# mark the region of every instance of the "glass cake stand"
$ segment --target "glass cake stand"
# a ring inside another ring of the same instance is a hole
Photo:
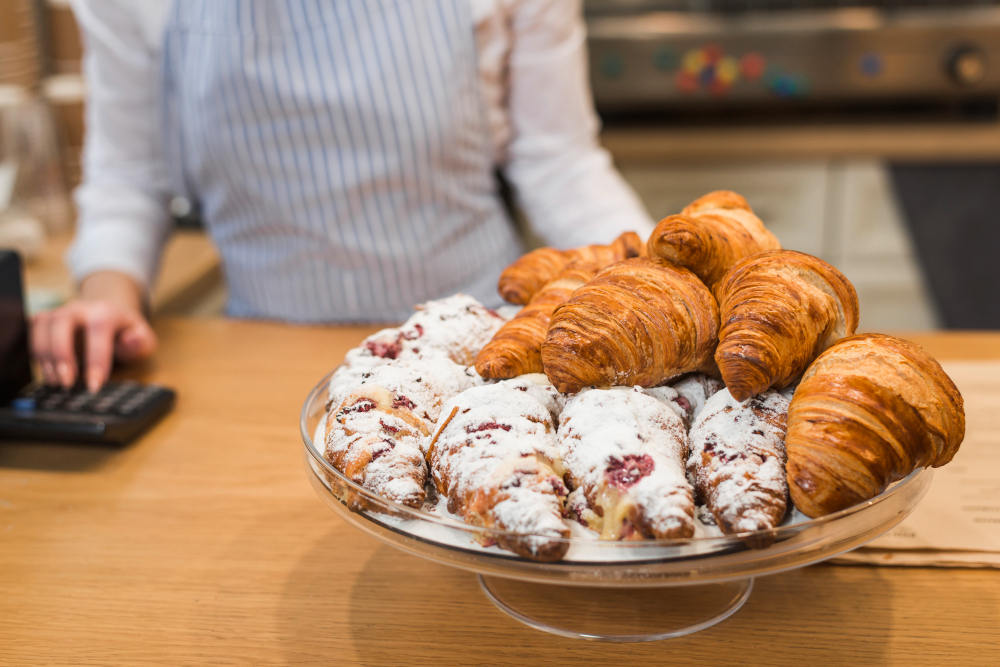
[[[727,536],[694,537],[689,539],[614,542],[575,537],[565,538],[569,551],[560,562],[535,562],[489,545],[513,534],[474,526],[438,512],[414,509],[379,497],[349,480],[326,461],[313,438],[325,417],[326,390],[332,371],[311,391],[302,410],[300,424],[306,469],[310,482],[322,500],[345,521],[381,541],[410,554],[475,573],[486,597],[508,615],[534,628],[562,636],[601,641],[636,642],[666,639],[693,633],[723,621],[737,611],[749,598],[755,577],[778,573],[823,561],[867,543],[897,525],[914,509],[929,487],[933,472],[921,468],[868,502],[825,517],[783,525],[766,532]]]

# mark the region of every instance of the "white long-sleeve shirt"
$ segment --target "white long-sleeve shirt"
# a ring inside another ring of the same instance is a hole
[[[593,109],[587,77],[585,31],[579,0],[469,0],[474,18],[480,88],[492,140],[495,161],[514,188],[518,202],[543,241],[558,248],[607,241],[628,228],[647,235],[653,223],[637,198],[613,167],[609,156],[597,143],[598,121]],[[99,270],[121,271],[148,287],[154,279],[162,247],[170,231],[167,177],[161,147],[159,68],[163,34],[170,0],[74,0],[74,8],[85,37],[86,51],[84,69],[88,84],[87,135],[84,156],[84,181],[75,194],[79,212],[77,237],[67,257],[77,280]]]

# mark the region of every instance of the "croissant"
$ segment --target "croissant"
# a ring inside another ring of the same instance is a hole
[[[426,423],[404,405],[400,405],[393,393],[380,385],[367,384],[350,393],[339,407],[328,414],[326,459],[351,480],[368,490],[394,501],[416,508],[421,506],[425,497],[426,468],[423,462],[421,444],[429,433]],[[363,509],[366,504],[362,498],[349,494],[348,504],[352,510]]]
[[[575,392],[586,386],[631,385],[654,387],[677,375],[710,366],[718,332],[718,307],[711,293],[692,272],[657,258],[633,258],[605,268],[591,282],[577,290],[570,299],[555,310],[541,354],[545,373],[558,390],[565,393]]]
[[[792,399],[789,410],[786,446],[788,453],[787,478],[792,500],[799,510],[813,518],[833,513],[874,497],[918,467],[940,467],[954,458],[965,435],[964,401],[957,388],[938,363],[912,342],[881,334],[867,334],[845,338],[820,355],[807,370]]]
[[[565,477],[571,489],[582,491],[587,504],[579,507],[572,506],[578,517],[606,540],[691,537],[694,533],[694,512],[693,491],[685,476],[683,461],[686,454],[687,439],[683,422],[675,410],[655,397],[634,388],[619,387],[606,390],[586,390],[569,399],[561,415],[558,432],[559,453],[566,470]]]
[[[445,401],[474,385],[477,379],[471,370],[444,357],[426,360],[400,359],[374,367],[357,377],[353,385],[334,388],[326,424],[326,459],[347,477],[368,490],[400,503],[419,508],[425,499],[426,468],[424,458],[425,439],[433,428]],[[348,494],[348,504],[354,511],[366,506],[360,497]]]
[[[670,216],[660,221],[647,242],[649,256],[657,256],[689,269],[711,287],[722,278],[734,263],[743,258],[764,251],[782,248],[778,239],[767,230],[742,196],[730,191],[715,191],[701,197],[682,210],[681,214]]]
[[[484,379],[507,379],[525,374],[542,372],[541,346],[545,339],[554,310],[569,298],[574,291],[588,282],[595,276],[600,268],[595,263],[578,260],[571,263],[554,279],[548,282],[515,317],[503,325],[494,337],[482,350],[476,359],[476,370]]]
[[[736,401],[727,390],[722,390],[713,395],[705,404],[690,433],[690,454],[687,461],[687,468],[697,490],[723,533],[732,534],[772,529],[780,523],[787,510],[786,457],[785,442],[788,400],[775,390],[769,390],[743,402]],[[773,535],[766,533],[751,537],[748,543],[753,547],[764,547],[773,542]]]
[[[496,541],[502,547],[532,560],[553,561],[561,559],[568,549],[569,530],[562,519],[562,509],[567,492],[561,476],[562,470],[556,447],[553,413],[559,406],[550,393],[528,381],[511,380],[469,389],[446,403],[442,411],[442,418],[431,440],[427,454],[436,488],[447,499],[449,511],[460,515],[470,524],[507,531],[521,535],[499,537]]]
[[[858,300],[853,285],[835,268],[815,257],[794,251],[775,250],[740,259],[715,287],[721,318],[721,329],[715,357],[724,382],[735,399],[742,401],[771,387],[781,389],[793,383],[822,351],[843,337],[854,333],[858,322]]]
[[[366,338],[359,347],[349,351],[344,365],[377,365],[369,358],[374,357],[385,360],[410,359],[424,359],[442,355],[462,365],[471,365],[480,351],[506,321],[502,315],[485,307],[475,298],[465,294],[458,293],[442,299],[429,301],[416,307],[416,312],[401,326],[382,330]]]
[[[609,245],[590,245],[568,250],[559,250],[552,248],[541,248],[526,254],[507,267],[501,274],[498,287],[499,294],[508,302],[521,305],[528,304],[533,296],[545,285],[554,278],[572,262],[576,261],[591,262],[602,268],[612,263],[644,254],[645,247],[637,233],[629,231],[622,234]]]

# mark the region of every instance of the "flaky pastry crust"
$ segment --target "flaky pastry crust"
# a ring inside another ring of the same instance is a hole
[[[575,261],[595,263],[599,269],[613,263],[645,254],[645,245],[636,233],[630,231],[622,234],[609,245],[592,245],[566,250],[560,250],[548,247],[535,250],[526,254],[514,262],[501,273],[498,286],[499,294],[509,303],[524,305],[529,303],[532,297],[547,283],[555,278],[571,263]]]
[[[570,299],[555,310],[541,354],[545,373],[558,390],[565,393],[575,392],[586,386],[635,385],[654,387],[679,374],[701,369],[711,363],[718,332],[719,314],[715,299],[702,282],[691,272],[658,258],[636,258],[614,264],[601,271],[594,280],[577,290]]]
[[[739,260],[714,289],[720,309],[721,327],[715,358],[724,381],[734,398],[741,401],[770,388],[782,389],[797,380],[813,360],[824,350],[838,340],[854,333],[858,322],[858,300],[853,285],[834,267],[816,257],[793,251],[780,250],[761,253]]]
[[[716,191],[707,194],[693,202],[679,214],[669,216],[660,221],[647,242],[649,256],[657,256],[689,269],[710,287],[717,283],[738,260],[757,253],[781,248],[779,241],[763,224],[743,197],[731,191]]]
[[[843,339],[818,357],[806,372],[790,403],[786,441],[788,486],[795,506],[809,517],[820,517],[872,498],[919,467],[945,465],[956,455],[965,433],[964,402],[956,386],[934,359],[913,343],[887,335],[865,334]]]
[[[541,345],[545,340],[554,310],[569,298],[574,291],[595,277],[600,268],[596,263],[579,260],[571,263],[554,279],[548,282],[515,317],[503,325],[493,338],[478,355],[475,363],[477,372],[485,379],[509,379],[520,375],[544,372],[541,357]]]

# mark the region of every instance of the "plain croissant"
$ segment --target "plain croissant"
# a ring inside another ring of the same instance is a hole
[[[858,322],[858,300],[853,285],[835,268],[815,257],[794,251],[779,250],[761,253],[739,260],[715,287],[721,318],[721,329],[715,357],[724,382],[734,398],[742,401],[771,387],[781,389],[794,382],[820,353],[839,339],[854,333]]]
[[[574,261],[533,296],[530,302],[512,319],[503,325],[493,338],[480,352],[475,361],[476,371],[485,379],[509,379],[524,374],[544,372],[541,357],[541,346],[545,339],[553,313],[558,306],[567,300],[574,291],[588,282],[598,273],[599,267],[594,262]]]
[[[712,288],[739,259],[764,251],[782,248],[778,239],[767,230],[742,196],[730,191],[714,191],[689,204],[679,215],[673,215],[661,220],[648,240],[649,256],[657,256],[689,269]]]
[[[601,271],[596,278],[577,290],[570,299],[555,310],[541,354],[545,373],[560,392],[571,393],[587,386],[617,385],[654,387],[679,374],[711,367],[719,320],[718,307],[710,291],[692,272],[660,259],[636,258],[614,264]]]
[[[955,385],[935,360],[913,343],[886,335],[868,334],[843,339],[819,356],[806,372],[791,401],[788,415],[786,444],[788,485],[795,507],[810,517],[820,517],[872,498],[919,467],[946,465],[955,455],[965,435],[964,401]]]
[[[545,285],[552,280],[572,262],[592,262],[600,269],[613,263],[644,254],[645,248],[640,237],[634,232],[625,232],[609,245],[590,245],[568,250],[560,250],[546,247],[538,249],[526,254],[514,262],[501,273],[498,286],[499,293],[507,302],[522,305],[528,304],[533,296]]]

